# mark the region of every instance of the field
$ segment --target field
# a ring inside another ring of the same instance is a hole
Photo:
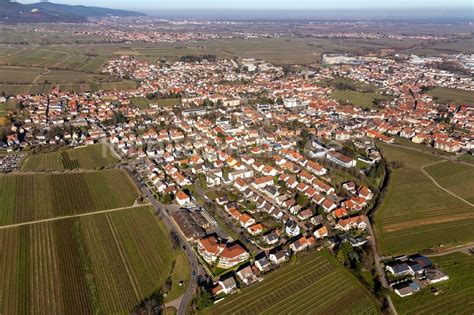
[[[314,253],[301,257],[297,257],[297,261],[292,261],[287,265],[266,275],[264,281],[249,288],[245,289],[226,298],[209,309],[209,314],[376,314],[380,313],[378,304],[354,277],[327,252],[323,251],[319,253]]]
[[[375,214],[375,228],[380,250],[383,254],[392,255],[412,253],[434,248],[441,245],[446,246],[463,244],[474,240],[474,208],[437,187],[422,171],[423,167],[443,160],[432,155],[400,147],[382,144],[380,146],[385,157],[389,162],[398,162],[392,170],[389,186],[380,207]],[[453,182],[445,178],[449,182]]]
[[[133,105],[140,109],[149,109],[150,107],[150,102],[147,98],[141,97],[134,97],[136,98],[131,98],[130,100],[132,104]]]
[[[97,56],[76,54],[62,51],[38,48],[22,48],[20,49],[0,51],[0,64],[4,65],[13,66],[44,68],[50,68],[72,70],[93,73],[98,73],[107,59]]]
[[[454,89],[441,87],[437,87],[429,91],[428,94],[434,98],[442,102],[450,103],[463,104],[474,105],[474,92],[470,91],[466,91],[458,89]]]
[[[4,103],[0,103],[0,117],[2,117],[6,116],[8,110],[14,110],[16,107],[16,102],[14,101],[8,101]]]
[[[365,109],[369,109],[373,108],[375,100],[385,100],[385,97],[377,93],[364,93],[355,91],[347,90],[339,90],[341,91],[336,91],[331,94],[332,98],[344,103],[348,103],[361,108]]]
[[[3,250],[0,253],[0,314],[128,314],[141,301],[162,288],[171,271],[174,255],[168,232],[164,227],[151,213],[147,207],[142,207],[105,214],[99,214],[9,228],[0,230],[0,245]]]
[[[446,161],[441,163],[424,168],[440,185],[459,196],[474,204],[474,166],[470,166],[450,161]]]
[[[180,102],[178,98],[169,98],[165,99],[159,99],[151,101],[153,103],[155,103],[159,105],[160,106],[166,107],[171,106],[177,105]]]
[[[125,172],[121,170],[105,170],[98,172],[60,174],[14,175],[0,176],[0,221],[0,225],[6,225],[77,214],[131,206],[139,195],[139,191]]]
[[[96,144],[83,147],[76,148],[55,152],[32,155],[25,159],[21,166],[21,170],[26,171],[64,170],[67,169],[98,169],[110,166],[119,161],[105,144]]]
[[[474,314],[474,299],[470,298],[474,296],[474,256],[469,256],[463,253],[455,253],[453,254],[431,258],[436,265],[437,265],[449,275],[450,279],[445,282],[441,282],[432,286],[442,293],[437,296],[433,295],[429,287],[414,295],[405,298],[401,298],[392,293],[392,299],[399,314]]]

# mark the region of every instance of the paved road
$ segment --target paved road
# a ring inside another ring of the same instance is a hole
[[[78,217],[89,216],[100,214],[113,212],[131,209],[141,207],[152,205],[149,203],[145,203],[143,204],[133,205],[128,207],[124,207],[105,210],[90,212],[72,215],[56,217],[52,218],[38,220],[25,222],[14,224],[2,226],[0,226],[0,229],[3,229],[17,227],[25,225],[55,221],[65,219]]]
[[[372,226],[369,220],[366,218],[366,222],[368,229],[368,231],[371,237],[369,242],[371,245],[374,256],[374,261],[377,273],[379,280],[384,288],[390,288],[388,280],[387,280],[385,272],[381,262],[386,259],[391,257],[382,257],[378,254],[376,241]],[[398,315],[395,307],[388,293],[386,296],[389,306],[393,315]]]
[[[167,211],[163,210],[172,208],[172,207],[162,204],[155,199],[149,188],[144,185],[141,180],[134,176],[129,168],[126,168],[137,185],[151,203],[155,211],[170,232],[174,232],[179,238],[181,244],[187,244],[182,247],[188,259],[191,269],[190,281],[184,294],[180,298],[179,305],[177,309],[177,315],[185,315],[186,310],[192,299],[195,290],[197,286],[197,276],[205,273],[199,266],[197,259],[194,254],[191,247],[181,234],[179,230],[174,224]]]

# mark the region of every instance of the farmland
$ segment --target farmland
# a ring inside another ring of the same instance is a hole
[[[438,283],[426,288],[412,296],[401,298],[392,293],[392,299],[399,314],[472,314],[474,311],[474,300],[468,297],[474,296],[474,261],[474,257],[463,253],[455,253],[453,254],[431,258],[433,262],[449,275],[450,279],[446,282]],[[432,295],[430,287],[434,287],[441,292],[438,296]]]
[[[98,73],[106,60],[105,58],[97,56],[76,54],[63,51],[35,48],[21,48],[23,49],[5,50],[0,51],[0,64],[4,65],[41,68],[49,68],[53,67],[57,69],[62,69],[80,71],[92,73]]]
[[[356,279],[352,276],[329,253],[325,252],[313,253],[306,256],[298,257],[296,261],[292,261],[287,265],[266,275],[264,281],[230,296],[209,309],[210,314],[313,314],[375,314],[380,313],[378,304]]]
[[[386,159],[393,165],[388,189],[381,205],[375,214],[375,228],[380,249],[383,254],[395,255],[399,254],[417,252],[437,247],[441,245],[446,246],[462,244],[474,240],[474,214],[473,207],[440,189],[423,172],[421,168],[443,160],[432,155],[396,146],[384,145],[380,146]]]
[[[77,169],[98,169],[110,166],[117,162],[118,160],[106,145],[102,144],[93,145],[49,153],[39,154],[32,155],[25,159],[21,167],[22,171],[37,171],[54,170]]]
[[[443,161],[445,162],[426,167],[425,170],[442,186],[452,192],[465,199],[469,202],[474,203],[474,166],[471,166],[450,161]]]
[[[106,170],[99,172],[61,174],[13,175],[0,176],[0,221],[0,225],[6,225],[50,218],[131,206],[139,195],[138,190],[125,172],[120,170]]]
[[[474,92],[470,91],[466,91],[458,89],[447,88],[441,87],[436,87],[427,93],[437,100],[441,102],[450,103],[463,104],[467,104],[474,105]]]
[[[174,254],[168,233],[162,224],[155,219],[147,207],[142,207],[105,214],[100,214],[27,225],[0,230],[0,245],[3,250],[0,253],[0,314],[24,314],[28,313],[57,314],[109,314],[128,313],[142,300],[161,289],[171,271]]]

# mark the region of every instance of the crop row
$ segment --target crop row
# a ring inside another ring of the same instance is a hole
[[[73,214],[131,206],[138,195],[138,190],[125,172],[119,170],[85,173],[65,174],[11,175],[0,177],[0,225],[4,225]]]
[[[125,210],[111,214],[101,214],[28,225],[0,230],[0,313],[5,314],[80,314],[103,313],[107,314],[128,313],[143,299],[161,288],[170,272],[174,254],[171,247],[169,238],[163,226],[157,224],[149,209],[145,207]],[[134,231],[127,236],[117,237],[127,231]],[[140,268],[140,263],[146,265]]]

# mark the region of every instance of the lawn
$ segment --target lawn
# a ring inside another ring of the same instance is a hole
[[[464,104],[468,104],[470,105],[474,104],[474,92],[470,91],[466,91],[458,89],[447,88],[441,87],[437,87],[427,92],[433,97],[433,98],[441,102],[449,103]]]
[[[443,246],[458,245],[474,240],[474,212],[472,207],[440,189],[422,172],[421,167],[428,165],[441,160],[433,155],[395,146],[381,144],[380,147],[386,159],[390,162],[397,162],[396,167],[392,166],[391,176],[389,186],[381,205],[375,214],[375,228],[380,249],[383,254],[392,255],[412,253]]]
[[[283,267],[267,274],[262,282],[245,289],[226,298],[205,312],[212,314],[363,314],[380,314],[378,303],[354,277],[327,252],[323,251],[311,253],[293,260]]]
[[[392,293],[392,299],[399,314],[474,314],[474,299],[471,298],[474,296],[474,256],[470,256],[462,253],[455,253],[453,254],[432,258],[433,262],[449,275],[450,279],[447,281],[435,284],[411,296],[405,298],[401,298]],[[437,297],[431,293],[431,287],[435,288],[441,292]]]
[[[424,168],[441,186],[465,199],[470,203],[474,203],[474,166],[448,161],[447,161]]]
[[[146,206],[107,214],[101,214],[28,225],[0,230],[0,245],[3,250],[0,253],[0,270],[3,274],[0,278],[0,314],[21,314],[25,313],[50,314],[128,314],[142,300],[161,289],[171,271],[174,255],[168,232]]]
[[[105,144],[95,144],[87,146],[69,149],[55,152],[32,155],[25,159],[21,166],[21,170],[26,171],[64,170],[67,169],[98,169],[111,166],[119,160],[117,158]]]
[[[366,93],[362,92],[347,90],[340,90],[332,93],[331,98],[338,100],[343,103],[347,103],[365,109],[370,109],[374,107],[374,102],[378,100],[384,100],[387,98],[382,95],[374,92],[370,93]]]
[[[170,275],[171,285],[170,289],[167,293],[165,299],[165,303],[173,300],[177,298],[184,293],[189,283],[191,274],[191,269],[186,256],[184,252],[180,249],[176,249],[175,252],[176,253],[174,262],[172,266],[172,271]],[[182,282],[182,285],[179,284]]]
[[[132,206],[139,194],[138,190],[125,171],[121,170],[107,170],[98,172],[60,174],[14,175],[0,176],[0,220],[0,225],[6,225],[63,216]]]

